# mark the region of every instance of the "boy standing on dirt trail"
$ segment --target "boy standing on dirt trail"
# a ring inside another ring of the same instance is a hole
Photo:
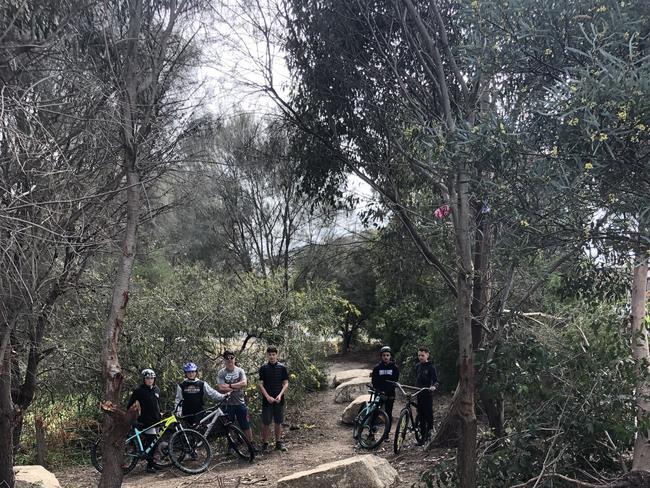
[[[288,387],[289,374],[286,367],[282,364],[278,362],[278,349],[274,346],[269,346],[266,351],[268,362],[259,368],[259,374],[260,379],[259,386],[262,396],[262,449],[267,451],[270,427],[270,423],[274,422],[275,445],[275,449],[281,451],[287,451],[282,440],[282,424],[284,420],[284,394]]]
[[[225,411],[231,421],[237,420],[240,427],[249,441],[253,444],[253,437],[250,425],[250,419],[248,410],[245,401],[245,390],[247,386],[247,378],[243,369],[235,365],[235,353],[231,350],[225,350],[223,353],[225,363],[225,367],[219,370],[217,376],[217,387],[220,392],[224,394],[229,394],[226,404]]]
[[[142,371],[143,383],[133,390],[127,405],[127,409],[137,401],[140,406],[140,414],[137,421],[145,426],[149,426],[161,420],[161,415],[159,402],[160,390],[155,384],[156,373],[151,369],[147,368]],[[155,427],[144,431],[143,436],[147,445],[151,443],[158,433],[158,429]],[[154,462],[154,449],[147,456],[147,463],[146,472],[151,473],[155,473],[157,468]]]
[[[388,440],[388,433],[392,424],[392,414],[395,397],[395,385],[388,382],[391,381],[397,382],[399,379],[399,371],[395,363],[392,359],[392,351],[389,346],[385,346],[380,349],[381,360],[374,368],[371,373],[372,385],[376,390],[384,394],[386,397],[384,404],[384,408],[389,418],[390,423],[385,440]]]
[[[435,367],[429,360],[429,349],[425,346],[418,347],[418,362],[415,369],[415,386],[421,388],[428,388],[430,391],[423,391],[418,394],[416,407],[419,426],[422,436],[421,445],[425,442],[433,426],[433,407],[432,403],[433,397],[433,393],[438,387],[437,375]]]

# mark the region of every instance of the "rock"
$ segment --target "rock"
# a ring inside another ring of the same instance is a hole
[[[335,388],[342,383],[346,382],[354,378],[363,377],[370,381],[371,369],[353,369],[351,370],[343,371],[336,373],[332,381],[331,387]]]
[[[388,461],[376,455],[369,454],[345,459],[321,465],[313,469],[292,474],[279,480],[277,484],[277,488],[346,488],[350,487],[359,488],[389,488],[398,481],[398,474]]]
[[[370,401],[371,395],[365,394],[357,397],[347,406],[343,412],[341,419],[342,423],[352,425],[356,416],[365,403]]]
[[[368,385],[370,382],[370,378],[358,377],[343,383],[336,387],[334,399],[335,403],[348,403],[359,396],[368,392]]]
[[[61,488],[61,486],[55,475],[42,466],[38,465],[27,465],[25,466],[15,466],[14,469],[17,486],[36,485],[40,488]]]

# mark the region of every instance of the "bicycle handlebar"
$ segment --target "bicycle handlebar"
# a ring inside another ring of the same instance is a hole
[[[401,383],[394,381],[389,380],[386,382],[393,384],[398,387],[403,394],[408,397],[409,396],[413,398],[423,391],[430,391],[430,389],[425,387],[426,388],[422,388],[406,385],[402,385]],[[404,388],[415,390],[418,390],[414,393],[409,393],[404,390]]]

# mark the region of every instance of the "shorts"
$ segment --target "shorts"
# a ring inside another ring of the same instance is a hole
[[[227,405],[223,408],[228,417],[230,421],[234,421],[236,419],[241,429],[245,431],[250,428],[250,419],[247,407],[243,404],[236,405]]]
[[[265,425],[269,425],[273,422],[276,424],[281,424],[284,420],[284,402],[280,403],[276,403],[270,404],[263,400],[262,405],[262,423]]]

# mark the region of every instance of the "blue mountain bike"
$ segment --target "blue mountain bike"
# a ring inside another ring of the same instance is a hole
[[[374,389],[369,387],[371,398],[361,409],[359,413],[355,418],[353,432],[353,437],[361,447],[368,449],[374,449],[383,441],[390,431],[390,421],[386,412],[381,408],[384,402],[386,397]]]

